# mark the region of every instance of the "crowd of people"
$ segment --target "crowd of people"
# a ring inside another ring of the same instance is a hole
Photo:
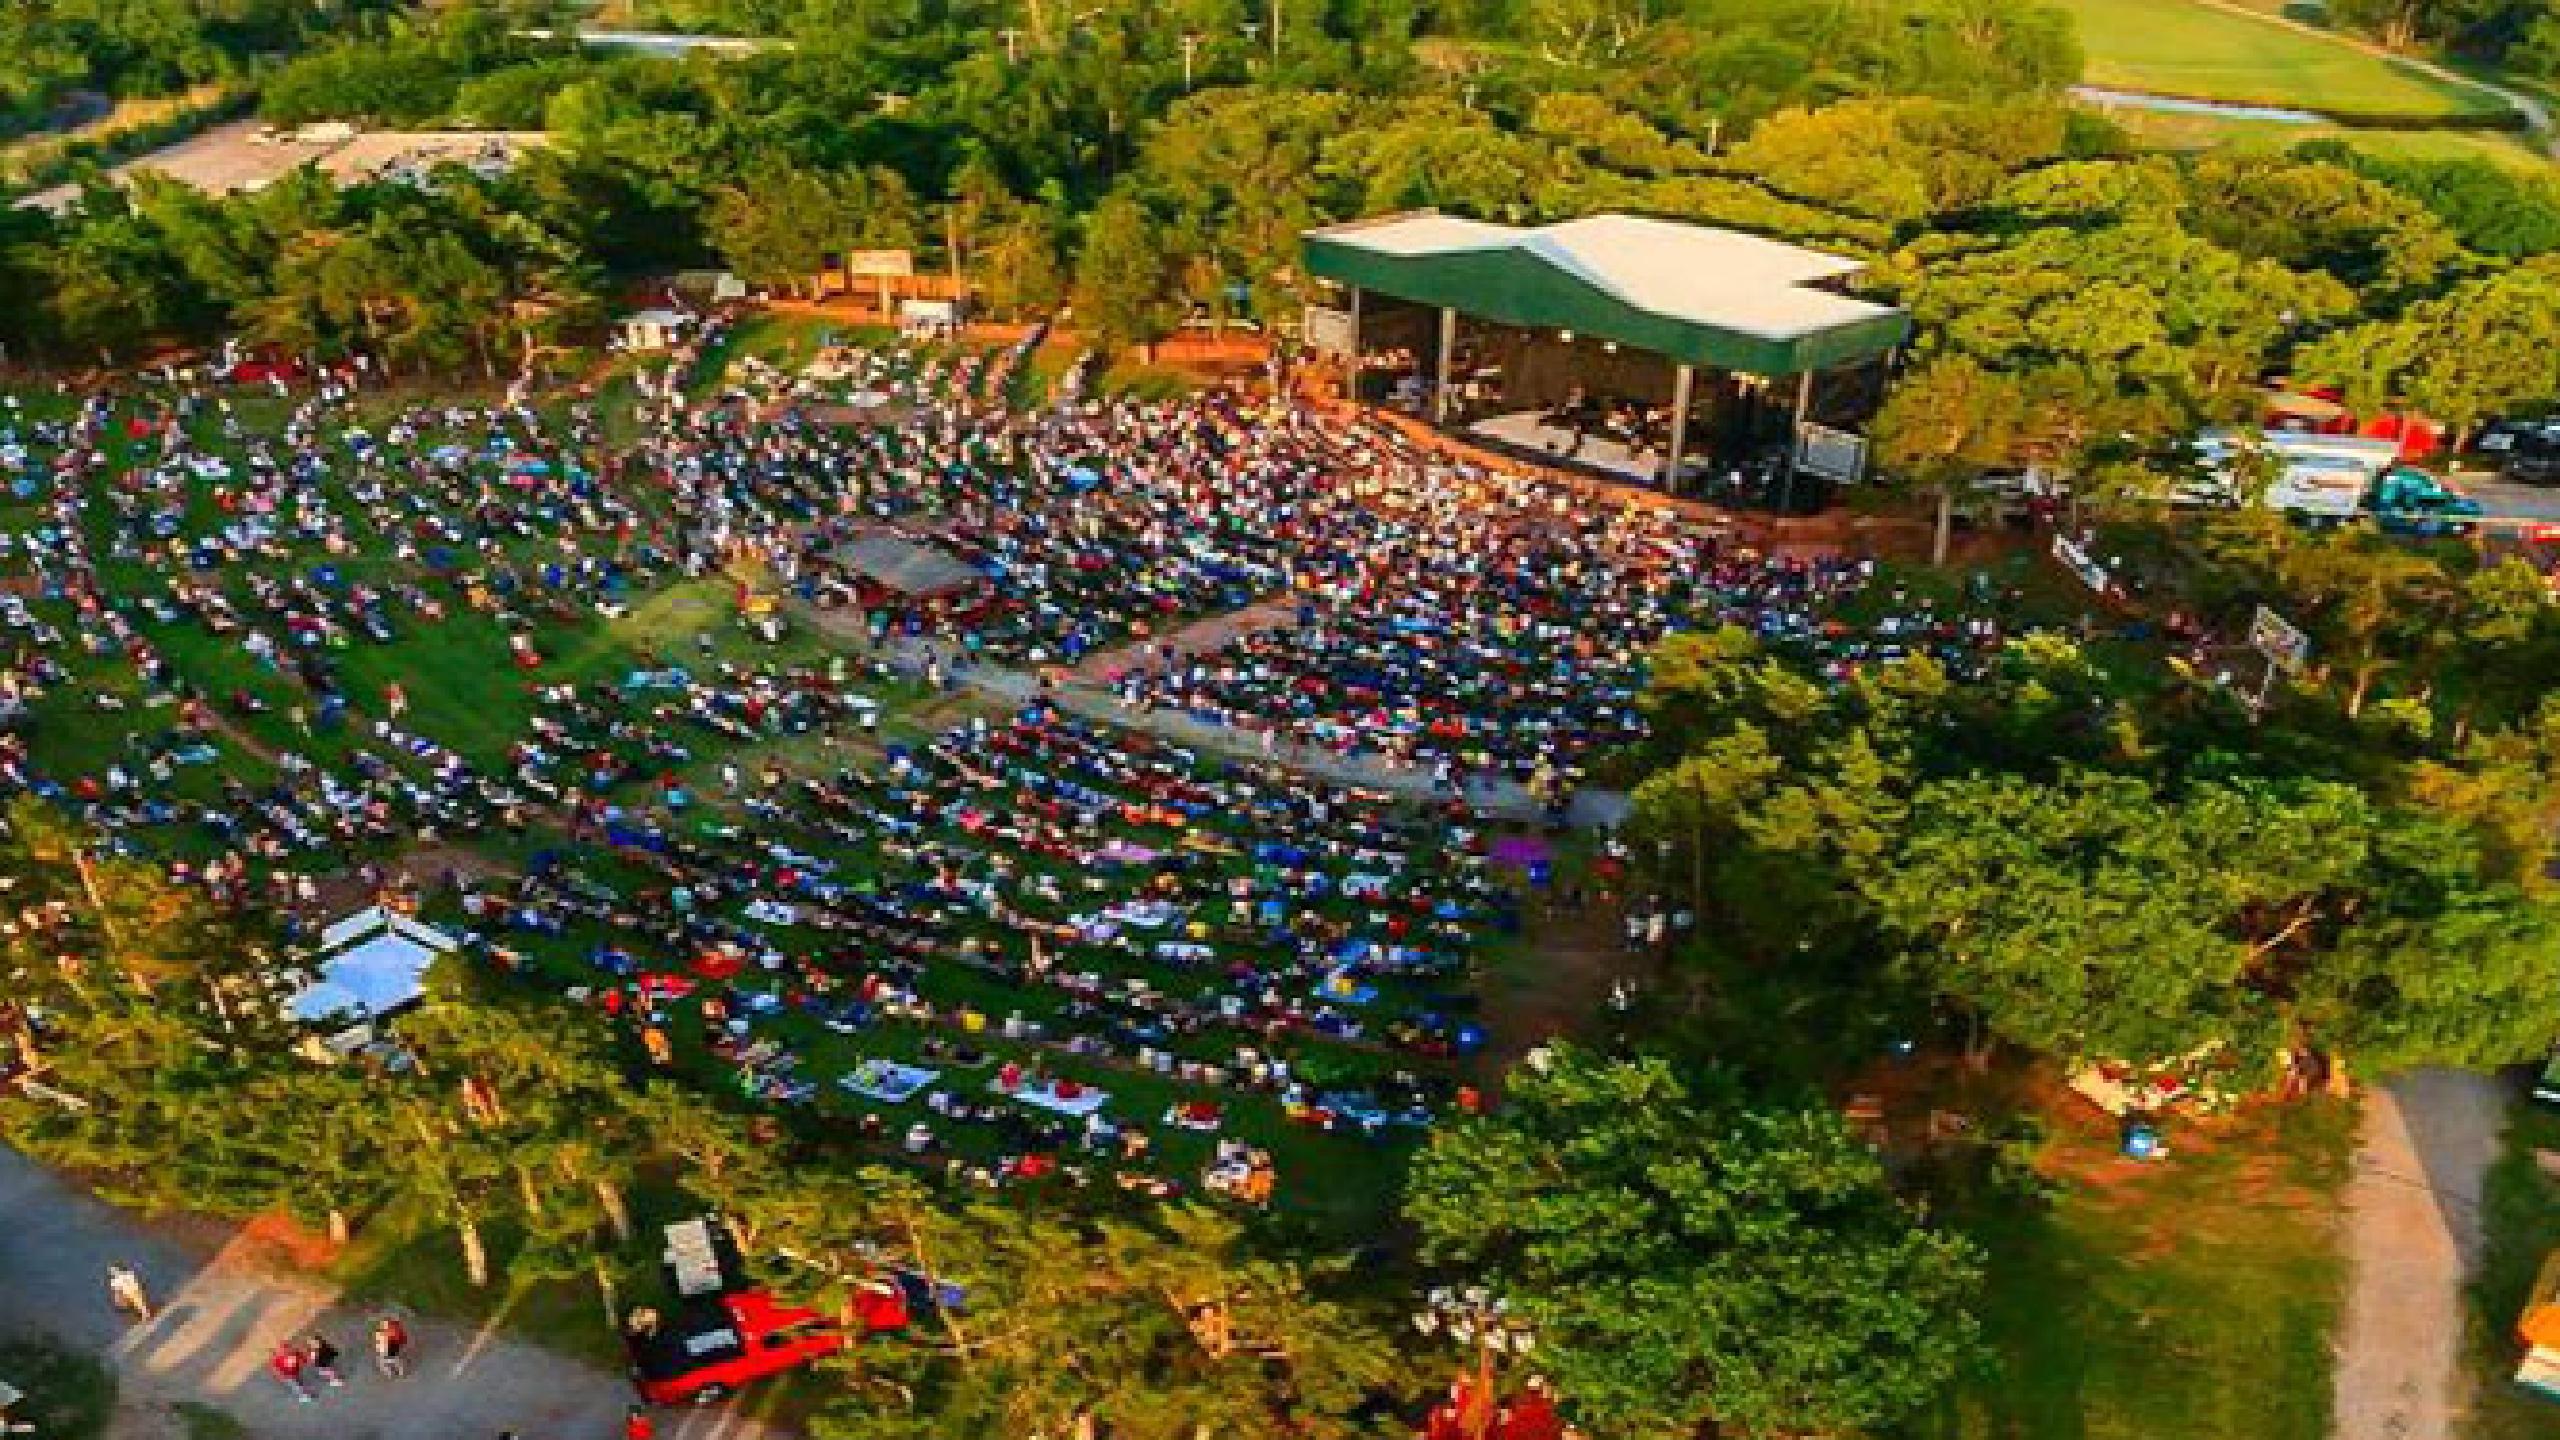
[[[0,703],[58,724],[73,705],[129,713],[71,741],[40,724],[0,738],[0,781],[51,799],[220,900],[320,920],[316,872],[494,830],[611,845],[658,870],[667,905],[582,893],[575,866],[545,867],[470,900],[517,933],[560,913],[644,919],[591,957],[658,1054],[677,976],[742,1085],[784,1100],[821,1094],[762,1021],[787,1014],[854,1033],[894,1018],[901,1038],[868,1059],[1004,1062],[971,1037],[981,1028],[1083,1061],[1270,1094],[1289,1114],[1370,1131],[1450,1104],[1448,1089],[1389,1064],[1332,1089],[1277,1057],[1293,1036],[1434,1059],[1474,1032],[1425,982],[1449,980],[1506,900],[1466,844],[1429,847],[1445,868],[1412,875],[1391,805],[1147,739],[1158,710],[1398,772],[1428,773],[1444,797],[1496,776],[1558,801],[1599,755],[1642,738],[1646,657],[1671,630],[1735,624],[1838,673],[1924,647],[1961,666],[1997,648],[1999,627],[1876,589],[1872,563],[1761,558],[1663,504],[1582,494],[1426,453],[1394,430],[1219,391],[1166,400],[1022,399],[1025,355],[829,348],[797,375],[756,360],[697,374],[723,337],[713,325],[620,403],[378,406],[347,371],[270,400],[176,377],[122,396],[100,391],[0,427],[0,471],[17,503],[0,526],[0,621],[13,634]],[[555,667],[545,648],[577,648],[667,586],[735,578],[741,614],[760,584],[810,607],[861,606],[828,655],[662,637],[610,671]],[[848,593],[822,563],[834,544],[885,527],[940,549],[986,581],[969,608]],[[476,683],[506,687],[515,729],[466,737],[414,717],[404,646],[487,635]],[[952,691],[978,666],[1035,671],[1043,687],[1022,713],[881,751],[884,697]],[[825,953],[778,945],[714,901],[795,913]],[[1117,703],[1118,724],[1078,723],[1046,697],[1088,657],[1078,682]],[[922,1153],[977,1117],[973,1096],[903,1137]],[[1077,1142],[1099,1153],[1142,1145],[1088,1114]],[[794,766],[737,757],[806,738],[820,748]],[[933,984],[933,956],[959,960],[967,986]],[[746,958],[744,973],[699,974],[710,953]],[[748,818],[733,836],[696,811]]]
[[[1994,603],[1945,611],[1858,560],[1767,558],[1657,498],[1600,496],[1446,458],[1389,429],[1234,392],[1102,401],[1071,382],[1027,405],[1027,354],[830,348],[800,373],[751,361],[708,375],[717,325],[611,402],[402,405],[376,399],[362,373],[323,373],[255,396],[183,376],[8,406],[0,438],[0,788],[40,796],[224,906],[268,910],[308,937],[351,890],[422,910],[483,963],[562,994],[649,1065],[834,1118],[847,1142],[990,1189],[1052,1181],[1264,1207],[1327,1184],[1342,1148],[1400,1144],[1480,1102],[1455,1062],[1487,1042],[1470,980],[1551,876],[1463,803],[1478,780],[1515,782],[1558,808],[1603,756],[1643,740],[1648,656],[1668,633],[1734,625],[1836,677],[1915,650],[1968,668],[2002,644]],[[850,582],[830,557],[884,532],[959,562],[972,585],[924,600]],[[342,1377],[326,1338],[298,1335],[270,1357],[276,1380],[314,1404]],[[530,861],[397,881],[405,861],[493,832]],[[1696,923],[1685,910],[1646,900],[1624,912],[1629,951],[1660,954]],[[1185,746],[1155,722],[1170,713],[1256,743]],[[1311,746],[1338,763],[1327,781],[1296,764]],[[675,594],[683,621],[636,621]]]
[[[1264,1203],[1275,1181],[1269,1156],[1231,1130],[1228,1106],[1248,1096],[1296,1126],[1364,1138],[1418,1128],[1464,1097],[1437,1062],[1482,1040],[1456,990],[1480,938],[1519,919],[1476,834],[1275,768],[1212,758],[1035,707],[1009,722],[986,719],[814,774],[771,766],[737,777],[736,820],[687,825],[663,804],[583,803],[573,824],[648,879],[643,888],[548,855],[518,878],[466,888],[459,905],[499,965],[548,978],[623,1026],[658,1065],[714,1068],[754,1097],[852,1113],[873,1139],[991,1186],[1050,1172],[1060,1156],[1083,1157],[1124,1184],[1166,1195],[1196,1185]],[[601,690],[559,742],[574,751],[612,727],[624,698]],[[1140,1112],[1101,1105],[1118,1088],[1166,1098]]]

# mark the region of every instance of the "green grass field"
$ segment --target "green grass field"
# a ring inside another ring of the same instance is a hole
[[[2264,21],[2183,0],[2055,0],[2075,21],[2086,56],[2085,82],[2097,86],[2203,100],[2293,107],[2344,116],[2497,117],[2509,107],[2489,92],[2445,81],[2354,49]]]
[[[2219,148],[2247,154],[2281,154],[2312,140],[2337,140],[2384,160],[2483,160],[2517,171],[2542,171],[2551,161],[2522,133],[2448,130],[2379,130],[2202,115],[2168,114],[2109,106],[2105,115],[2142,145],[2162,150],[2191,151]]]
[[[2329,1430],[2332,1334],[2343,1291],[2344,1268],[2332,1221],[2351,1143],[2353,1114],[2343,1106],[2309,1105],[2256,1112],[2209,1139],[2173,1128],[2171,1157],[2148,1166],[2112,1159],[2104,1127],[2084,1126],[2054,1140],[2043,1168],[2066,1177],[2054,1202],[1990,1201],[1961,1218],[1989,1252],[1991,1285],[1984,1322],[1994,1361],[1923,1434],[1950,1440],[2320,1440]]]

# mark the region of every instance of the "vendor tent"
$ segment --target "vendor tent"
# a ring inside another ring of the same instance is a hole
[[[285,1002],[284,1011],[291,1020],[321,1032],[320,1044],[332,1054],[346,1055],[374,1039],[374,1024],[415,1006],[424,998],[425,974],[438,958],[455,948],[456,942],[441,931],[376,905],[326,927],[314,966],[315,978]]]

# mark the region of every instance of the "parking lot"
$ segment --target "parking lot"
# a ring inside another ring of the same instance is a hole
[[[257,191],[305,163],[316,163],[341,185],[384,177],[412,183],[435,165],[448,162],[502,169],[524,150],[547,142],[541,133],[454,131],[387,131],[306,138],[290,132],[274,132],[254,119],[230,122],[112,168],[108,174],[119,181],[142,170],[158,171],[210,195]],[[21,208],[43,208],[60,214],[78,199],[78,187],[66,185],[32,193],[16,202]]]

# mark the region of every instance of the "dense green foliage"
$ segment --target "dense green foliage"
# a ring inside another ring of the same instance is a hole
[[[352,0],[315,6],[286,0],[16,0],[0,9],[0,135],[42,122],[72,91],[91,90],[114,96],[153,95],[244,74],[260,56],[294,51],[317,36],[366,29],[387,6],[379,0]]]
[[[1484,1276],[1534,1326],[1540,1360],[1596,1430],[1637,1440],[1675,1440],[1702,1432],[1751,1436],[1860,1433],[1918,1412],[1971,1357],[1975,1334],[1966,1311],[1979,1285],[1979,1261],[1963,1241],[1922,1229],[1886,1186],[1881,1162],[1828,1109],[1754,1109],[1696,1092],[1659,1059],[1611,1061],[1561,1046],[1513,1078],[1502,1113],[1443,1130],[1417,1160],[1409,1207],[1430,1255]]]
[[[2560,812],[2560,707],[2548,700],[2560,631],[2534,575],[2515,564],[2484,570],[2354,535],[2324,537],[2237,518],[2180,541],[2182,605],[2221,623],[2262,601],[2304,619],[2320,663],[2259,716],[2210,676],[2181,666],[2157,686],[2143,657],[2106,659],[2055,637],[2013,642],[1988,676],[1959,684],[1924,657],[1892,662],[1837,687],[1813,683],[1739,633],[1674,637],[1659,656],[1651,705],[1661,724],[1659,760],[1636,792],[1639,827],[1664,843],[1663,875],[1711,918],[1706,965],[1766,965],[1783,953],[1886,1006],[1936,996],[1980,1043],[1995,1037],[2043,1054],[2161,1062],[2215,1048],[2254,1086],[2285,1053],[2320,1052],[2378,1072],[2421,1064],[2498,1065],[2536,1056],[2560,1027],[2560,901],[2549,892],[2550,820]]]

